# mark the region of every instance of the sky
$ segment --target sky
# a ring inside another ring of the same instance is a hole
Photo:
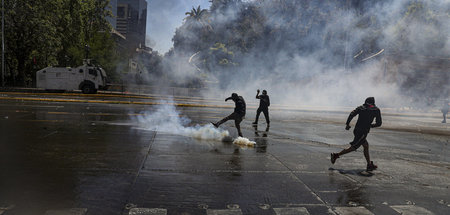
[[[186,12],[190,11],[192,7],[196,7],[196,8],[200,5],[202,9],[209,9],[210,4],[209,0],[147,0],[148,4],[147,26],[146,29],[147,38],[146,45],[163,54],[171,48],[173,44],[171,40],[174,34],[177,27],[181,26]]]

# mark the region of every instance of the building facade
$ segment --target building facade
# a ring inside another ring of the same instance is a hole
[[[110,0],[109,5],[109,9],[112,13],[113,16],[111,17],[107,17],[108,22],[109,22],[114,29],[116,29],[116,25],[117,21],[116,23],[117,11],[117,0]]]
[[[125,36],[128,43],[136,48],[145,46],[146,30],[147,8],[147,0],[117,0],[116,30],[121,34]]]

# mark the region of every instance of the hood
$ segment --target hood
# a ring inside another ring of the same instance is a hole
[[[366,97],[365,104],[370,105],[375,105],[375,101],[374,97],[368,97],[367,99]]]
[[[232,93],[231,98],[234,99],[239,99],[238,94],[236,93]]]

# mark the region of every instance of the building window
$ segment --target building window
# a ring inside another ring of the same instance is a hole
[[[92,75],[97,76],[98,75],[96,70],[92,69],[89,69],[89,74]]]
[[[120,18],[126,18],[125,15],[125,7],[118,7],[117,10],[117,17]]]

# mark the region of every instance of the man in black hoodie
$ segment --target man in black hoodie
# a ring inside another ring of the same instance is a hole
[[[348,130],[351,128],[350,123],[353,118],[358,115],[358,119],[353,132],[354,134],[354,140],[349,144],[351,145],[349,148],[345,149],[338,153],[331,153],[331,163],[334,164],[337,158],[343,155],[356,150],[362,145],[364,149],[364,155],[366,159],[367,163],[367,171],[371,171],[376,169],[378,167],[370,160],[369,151],[369,147],[366,138],[371,128],[373,128],[381,126],[382,122],[380,110],[375,104],[375,100],[374,97],[368,97],[365,101],[365,103],[357,108],[351,112],[347,120],[345,129]],[[371,124],[375,118],[375,124]]]
[[[235,104],[234,112],[228,116],[216,123],[212,123],[216,128],[218,127],[225,122],[229,120],[235,120],[235,125],[238,131],[238,135],[242,137],[242,133],[240,128],[240,124],[244,117],[246,113],[246,105],[245,101],[242,96],[238,96],[238,94],[234,93],[232,93],[231,97],[226,98],[225,101],[232,100],[236,103]]]
[[[262,95],[259,95],[260,90],[258,88],[257,92],[256,99],[260,99],[260,102],[259,107],[257,110],[256,118],[254,122],[252,124],[256,125],[258,124],[258,120],[261,112],[263,112],[266,120],[267,126],[268,128],[270,125],[270,124],[268,108],[270,105],[270,100],[266,90],[264,90],[262,91]]]

